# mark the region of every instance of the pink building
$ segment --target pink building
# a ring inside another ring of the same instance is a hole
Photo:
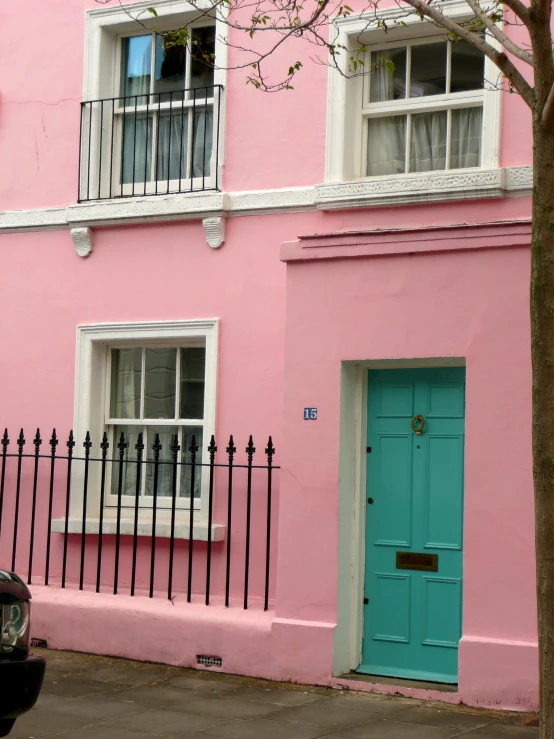
[[[0,182],[2,428],[7,427],[0,456],[0,567],[14,568],[32,584],[34,636],[51,646],[285,680],[349,687],[519,710],[536,708],[538,675],[535,607],[528,298],[531,170],[530,119],[518,97],[487,89],[495,71],[468,47],[452,43],[420,21],[384,36],[356,13],[336,24],[343,44],[355,44],[361,33],[377,59],[393,60],[395,71],[352,80],[308,62],[291,92],[267,96],[246,85],[234,45],[241,41],[222,24],[197,14],[185,0],[126,2],[130,15],[117,2],[20,0],[1,9]],[[211,71],[188,49],[163,50],[156,32],[192,23],[194,46],[215,54],[217,70]],[[273,58],[275,73],[309,52],[300,38]],[[459,19],[469,14],[465,1],[447,0],[444,11]],[[141,26],[132,17],[154,4],[159,18],[143,13]],[[400,11],[393,3],[383,14],[392,22]]]

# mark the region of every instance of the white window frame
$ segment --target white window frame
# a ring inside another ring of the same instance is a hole
[[[484,104],[484,90],[480,89],[455,93],[448,93],[418,97],[410,97],[380,102],[369,102],[371,75],[360,78],[362,82],[360,113],[362,120],[361,164],[364,172],[367,166],[367,144],[368,140],[367,125],[368,119],[392,116],[406,116],[422,113],[445,111],[463,108],[478,107],[482,108]],[[371,46],[371,51],[377,54],[388,49],[414,47],[442,41],[451,44],[439,34],[435,34],[403,40],[392,41]],[[451,125],[451,114],[447,117],[446,148],[446,165],[444,169],[432,171],[450,171]],[[410,141],[409,126],[406,126],[406,166],[409,166],[410,152]],[[447,79],[451,72],[450,53],[446,70]],[[369,64],[370,51],[366,55],[365,64]],[[485,154],[481,146],[481,162]],[[412,171],[402,174],[414,174]]]
[[[158,17],[154,18],[147,9],[152,6],[152,0],[142,0],[138,2],[87,10],[85,20],[84,74],[83,102],[119,97],[120,91],[121,37],[146,34],[148,29],[160,28],[166,30],[189,24],[198,18],[198,26],[215,25],[215,55],[217,67],[214,71],[214,89],[219,85],[224,88],[226,81],[227,45],[228,27],[217,18],[208,19],[201,17],[198,10],[185,0],[158,0],[155,4]],[[218,110],[217,100],[213,101],[214,119],[219,115],[219,140],[216,140],[218,126],[214,126],[214,133],[210,176],[193,178],[191,191],[196,192],[203,181],[205,189],[214,187],[216,181],[221,182],[224,154],[225,106],[222,94]],[[146,193],[142,182],[135,184],[135,197],[152,194],[163,193],[168,180],[159,180],[157,188],[155,181],[146,183]],[[98,177],[94,167],[88,183],[86,169],[82,167],[80,187],[82,192],[98,193]],[[119,195],[119,167],[115,166],[113,173],[112,190]],[[98,136],[93,134],[91,148],[92,162],[98,158]],[[123,196],[132,194],[134,187],[130,184],[123,186]],[[169,181],[170,191],[178,189],[179,180]],[[181,189],[189,187],[191,179],[181,181]],[[138,25],[134,18],[139,16],[146,29]],[[103,177],[103,198],[105,198],[106,181]],[[206,9],[212,6],[206,0]],[[216,154],[218,160],[216,177]],[[116,138],[116,146],[121,144]]]
[[[192,346],[200,340],[205,343],[206,354],[205,367],[204,427],[203,450],[204,464],[208,457],[205,448],[215,430],[219,319],[130,323],[107,323],[77,326],[74,418],[75,456],[82,456],[82,444],[89,430],[93,444],[91,456],[96,458],[100,456],[99,444],[106,427],[107,396],[110,384],[109,369],[109,355],[112,348],[139,346]],[[87,514],[93,519],[98,518],[100,498],[99,464],[93,463],[89,473]],[[76,465],[72,485],[70,516],[72,520],[82,520],[83,490],[82,465]],[[205,524],[208,518],[208,475],[203,473],[202,493],[199,503],[195,500],[194,513],[194,523]],[[167,528],[172,510],[162,502],[157,507],[158,526]],[[187,525],[190,515],[189,500],[186,505],[177,509],[177,523],[180,530]],[[117,510],[106,495],[104,513],[108,529],[115,519]],[[140,506],[140,526],[147,525],[152,519],[152,506]],[[129,525],[134,517],[134,510],[122,509],[122,520]],[[108,455],[110,459],[115,455],[111,444]],[[189,538],[182,533],[177,538]],[[127,419],[125,423],[133,423]]]
[[[104,412],[104,428],[108,434],[111,452],[110,458],[115,459],[119,457],[117,446],[119,440],[115,433],[115,426],[127,426],[148,427],[148,432],[144,438],[145,447],[143,457],[144,461],[151,461],[153,456],[152,447],[156,430],[162,431],[166,427],[175,427],[179,429],[179,443],[181,447],[178,461],[184,461],[188,456],[188,450],[181,444],[181,430],[187,427],[202,427],[202,443],[197,455],[197,462],[206,464],[208,457],[206,449],[214,429],[210,422],[210,436],[206,440],[206,404],[210,409],[212,397],[204,393],[204,412],[202,418],[190,419],[177,417],[172,419],[148,419],[143,414],[138,419],[111,417],[112,349],[143,349],[141,363],[141,414],[145,398],[145,349],[176,349],[177,353],[175,406],[178,410],[180,398],[180,360],[179,349],[189,347],[202,347],[206,349],[204,338],[193,337],[189,335],[186,340],[171,341],[155,339],[148,342],[133,340],[107,345],[106,358]],[[194,499],[194,510],[200,510],[202,501],[208,493],[208,475],[202,472],[200,465],[196,470],[196,476],[201,475],[201,497]],[[118,494],[111,477],[106,482],[106,508],[118,507]],[[152,498],[146,495],[146,474],[143,470],[139,500],[139,508],[152,508]],[[177,479],[176,510],[190,510],[190,498],[180,494],[180,480]],[[157,502],[157,511],[172,508],[171,498],[159,495]],[[122,494],[122,506],[135,506],[134,490],[132,495]],[[128,464],[132,465],[137,456],[132,447],[129,451],[129,460]],[[206,390],[206,370],[204,376],[204,387]],[[162,453],[167,453],[168,449],[162,449]],[[195,439],[200,447],[200,440]]]
[[[402,183],[406,182],[407,189],[416,189],[407,185],[416,177],[420,181],[412,200],[421,200],[421,192],[428,186],[440,189],[441,178],[449,189],[455,187],[457,177],[461,186],[468,176],[474,174],[477,187],[480,180],[479,174],[496,170],[499,166],[500,122],[501,92],[486,88],[482,91],[477,91],[483,103],[483,126],[481,167],[475,168],[401,174],[373,177],[365,176],[365,151],[363,118],[367,111],[363,104],[363,77],[348,78],[331,68],[329,74],[327,118],[327,137],[325,183],[363,182],[369,185],[371,194],[378,197],[380,192],[389,193],[393,190],[402,197]],[[335,23],[337,34],[336,43],[353,50],[361,36],[370,51],[390,47],[404,45],[409,38],[423,42],[437,36],[445,36],[445,32],[429,23],[421,20],[414,14],[408,14],[408,7],[395,6],[379,11],[379,16],[386,20],[402,19],[407,26],[386,36],[382,30],[366,30],[371,20],[366,16],[361,15],[338,19]],[[465,0],[445,0],[440,9],[455,20],[462,20],[468,16],[468,7]],[[485,59],[485,80],[489,83],[499,77],[498,71],[490,59]],[[463,99],[476,101],[472,93],[458,93],[455,97]],[[346,74],[349,54],[344,52],[342,62]],[[428,104],[439,108],[438,100]],[[413,106],[421,106],[414,97]],[[487,38],[490,44],[496,45],[493,39]],[[406,100],[406,111],[411,103]],[[397,107],[398,101],[391,101]]]

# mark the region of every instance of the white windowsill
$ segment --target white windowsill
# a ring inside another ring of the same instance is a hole
[[[195,521],[193,525],[193,540],[198,541],[208,541],[208,533],[209,529],[207,521]],[[177,521],[175,526],[174,539],[190,540],[190,529],[188,521],[183,523]],[[161,538],[171,538],[171,524],[166,521],[156,521],[156,537]],[[126,517],[121,519],[120,526],[120,533],[125,536],[134,535],[134,519]],[[212,542],[224,541],[226,532],[226,526],[222,524],[212,524]],[[117,530],[117,521],[110,517],[104,519],[102,525],[102,534],[115,535]],[[99,534],[100,528],[99,519],[86,519],[85,534]],[[68,534],[82,534],[82,519],[69,518]],[[152,531],[151,523],[138,521],[138,537],[152,537]],[[66,518],[51,520],[51,531],[55,533],[65,533]],[[179,514],[178,518],[183,521],[183,517]],[[188,512],[184,515],[189,517]]]
[[[529,166],[507,170],[499,168],[491,169],[474,168],[470,169],[450,170],[367,178],[354,181],[320,184],[315,187],[315,199],[318,209],[323,210],[405,204],[423,202],[499,197],[505,195],[507,190],[525,191],[532,187],[532,171]]]

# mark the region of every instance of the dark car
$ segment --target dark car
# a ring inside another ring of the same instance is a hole
[[[30,628],[30,606],[31,594],[25,583],[14,573],[0,570],[0,737],[6,737],[10,732],[17,717],[31,709],[37,701],[43,681],[45,669],[45,658],[29,655]]]

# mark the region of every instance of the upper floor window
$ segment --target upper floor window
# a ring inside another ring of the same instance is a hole
[[[403,5],[379,8],[378,19],[390,29],[385,33],[376,23],[374,14],[353,15],[336,19],[334,44],[349,51],[339,58],[343,74],[331,70],[329,77],[325,184],[317,187],[319,203],[335,207],[351,204],[384,205],[477,196],[477,192],[496,193],[502,184],[499,169],[501,78],[493,62],[462,40],[452,41],[442,29],[422,20]],[[468,18],[467,0],[443,0],[440,10],[457,22],[464,23]],[[350,59],[363,57],[363,72],[353,75]],[[495,39],[486,38],[494,45]]]
[[[453,42],[440,39],[425,39],[375,50],[370,53],[370,69],[375,70],[364,78],[362,113],[365,131],[365,159],[367,176],[377,176],[481,166],[483,112],[484,56],[464,42]]]
[[[213,143],[214,73],[207,60],[213,58],[215,41],[213,26],[192,28],[190,42],[185,46],[174,46],[164,49],[162,37],[157,34],[121,37],[120,89],[115,111],[122,131],[121,182],[124,186],[134,183],[174,183],[170,190],[176,189],[181,180],[210,176]],[[131,194],[128,187],[123,187],[124,194]]]
[[[218,189],[222,131],[221,114],[225,59],[225,44],[215,20],[198,15],[185,0],[158,3],[158,18],[136,23],[131,4],[122,7],[112,6],[87,12],[85,83],[85,97],[81,112],[79,201],[135,196],[189,192]],[[187,27],[190,34],[185,45],[164,44],[163,34],[166,30]],[[153,26],[150,32],[144,24]]]

